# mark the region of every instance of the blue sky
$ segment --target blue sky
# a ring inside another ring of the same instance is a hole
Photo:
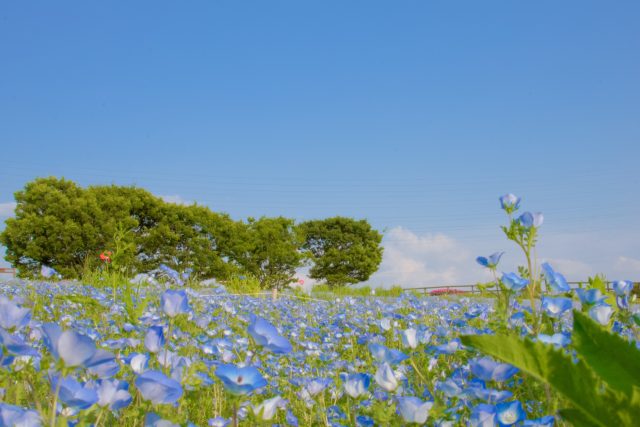
[[[387,255],[373,283],[432,284],[481,280],[484,272],[472,262],[476,255],[506,249],[505,270],[522,261],[514,247],[503,240],[497,227],[503,220],[496,197],[510,191],[523,196],[525,208],[545,213],[539,254],[575,280],[597,272],[640,280],[640,201],[638,197],[640,141],[640,3],[634,1],[438,2],[431,1],[213,2],[5,2],[0,8],[0,215],[11,215],[12,194],[35,176],[62,175],[83,184],[135,184],[175,200],[196,201],[237,217],[283,214],[300,220],[338,215],[368,218],[375,227],[386,230]]]

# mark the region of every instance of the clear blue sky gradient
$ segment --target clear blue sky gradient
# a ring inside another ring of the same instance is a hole
[[[497,197],[510,190],[524,197],[525,207],[546,213],[545,234],[596,233],[610,240],[625,239],[620,255],[640,259],[639,180],[640,134],[640,1],[465,1],[277,1],[125,2],[11,1],[0,5],[0,202],[12,202],[12,193],[37,176],[64,176],[85,185],[99,183],[136,184],[160,195],[178,195],[239,217],[283,214],[300,220],[337,215],[365,217],[381,230],[401,226],[419,234],[441,232],[479,247],[499,236]],[[594,252],[580,257],[588,263],[601,256]]]

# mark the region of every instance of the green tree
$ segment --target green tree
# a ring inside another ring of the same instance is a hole
[[[64,276],[75,277],[81,272],[86,258],[96,248],[101,246],[100,233],[96,228],[94,217],[100,214],[95,198],[89,196],[72,181],[55,178],[40,178],[26,184],[24,189],[15,193],[16,206],[14,218],[7,219],[5,228],[0,237],[0,241],[6,248],[6,259],[19,269],[19,273],[22,277],[36,275],[42,264],[51,266]]]
[[[234,235],[232,249],[230,256],[233,261],[239,265],[244,272],[250,274],[258,279],[263,289],[281,289],[294,281],[296,269],[302,265],[303,255],[299,250],[300,243],[296,234],[293,220],[282,217],[269,218],[263,217],[259,219],[249,218],[246,223],[236,223],[233,233]]]
[[[329,219],[307,221],[298,225],[298,231],[303,242],[302,247],[307,253],[312,263],[310,271],[310,277],[324,281],[331,286],[342,286],[367,280],[378,268],[381,262],[383,250],[381,246],[382,235],[376,230],[371,227],[368,221],[342,217],[334,217]]]

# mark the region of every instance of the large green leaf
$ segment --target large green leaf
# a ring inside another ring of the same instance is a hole
[[[565,354],[549,345],[529,340],[522,340],[514,336],[500,335],[474,335],[462,337],[462,342],[492,356],[496,357],[517,367],[531,376],[548,383],[559,393],[563,395],[582,416],[588,423],[605,427],[612,426],[631,426],[640,411],[640,406],[632,405],[630,399],[622,393],[603,386],[594,373],[581,359],[576,364]]]
[[[607,332],[587,316],[574,310],[573,343],[578,354],[599,376],[613,388],[623,391],[629,398],[632,394],[633,387],[640,387],[640,352],[635,345],[614,334]]]

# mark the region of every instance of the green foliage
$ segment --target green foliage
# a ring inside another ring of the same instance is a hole
[[[263,289],[282,289],[295,280],[296,269],[302,265],[303,256],[298,249],[299,243],[292,219],[281,217],[270,218],[263,217],[259,219],[249,218],[247,223],[237,224],[233,248],[231,257],[243,270],[257,279]]]
[[[342,217],[335,217],[327,219],[307,221],[298,225],[298,229],[303,243],[302,247],[307,253],[313,264],[310,270],[310,277],[325,281],[328,285],[336,287],[366,281],[378,268],[381,262],[383,249],[381,245],[382,235],[371,227],[368,221]]]
[[[577,426],[633,426],[640,411],[640,351],[619,337],[603,330],[595,323],[581,313],[574,311],[574,340],[578,358],[577,364],[570,355],[549,345],[508,335],[462,336],[463,344],[471,346],[483,352],[514,365],[533,377],[550,385],[571,404],[571,408],[560,410],[560,415]]]
[[[385,297],[399,297],[404,293],[404,289],[398,286],[394,286],[390,288],[375,288],[373,289],[368,286],[358,287],[359,288],[335,287],[323,284],[318,284],[313,286],[312,293],[317,294],[326,294],[328,293],[335,296],[355,296],[364,297],[368,296]]]
[[[254,293],[258,293],[263,290],[261,286],[260,281],[253,277],[249,276],[235,276],[223,282],[226,289],[230,293],[241,294]]]

